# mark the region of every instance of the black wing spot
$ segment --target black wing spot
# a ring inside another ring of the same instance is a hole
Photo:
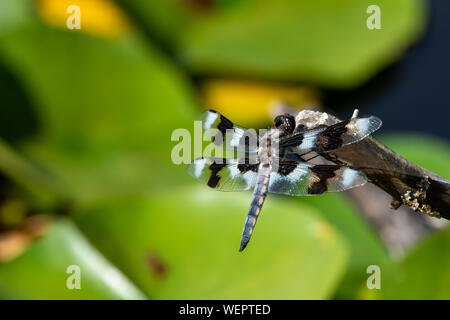
[[[333,150],[338,148],[343,145],[342,135],[346,133],[348,130],[347,126],[351,120],[346,120],[333,125],[329,127],[319,134],[317,144],[318,144],[318,148],[324,151]]]
[[[215,145],[219,146],[225,141],[226,137],[226,131],[234,128],[234,124],[228,119],[222,115],[220,115],[220,122],[217,127],[221,134],[218,133],[217,135],[213,137],[212,141]],[[222,139],[217,139],[220,137]]]
[[[221,120],[218,126],[218,128],[222,133],[224,137],[227,129],[233,129],[234,125],[230,120],[226,118],[222,115],[220,115],[220,118]]]
[[[286,176],[288,175],[297,167],[298,163],[294,162],[290,162],[284,161],[282,162],[281,162],[278,169],[278,173],[284,176]]]
[[[245,163],[241,164],[238,164],[238,170],[239,168],[240,172],[245,172],[243,173],[250,171],[257,172],[258,170],[258,164],[252,164]]]
[[[307,192],[310,194],[321,194],[327,191],[328,190],[327,181],[332,178],[336,176],[336,171],[341,168],[340,166],[336,165],[317,165],[310,168],[310,169],[319,179],[320,180],[311,185]]]
[[[225,167],[227,166],[226,161],[223,161],[223,163],[216,163],[215,161],[210,165],[209,169],[211,170],[211,175],[209,179],[208,180],[207,185],[212,188],[218,187],[217,186],[220,180],[220,176],[217,175],[219,171],[220,171]]]
[[[280,139],[279,144],[280,149],[283,148],[295,147],[299,146],[302,142],[304,138],[304,135],[301,133],[296,133],[298,134],[294,134],[283,137]]]

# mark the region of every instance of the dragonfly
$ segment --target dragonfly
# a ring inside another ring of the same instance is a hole
[[[327,152],[360,141],[381,127],[382,121],[374,116],[363,117],[353,116],[349,119],[329,126],[324,125],[313,128],[308,128],[302,124],[297,124],[294,116],[287,114],[275,116],[274,125],[263,134],[259,135],[254,131],[238,126],[221,114],[213,110],[204,111],[200,118],[204,130],[215,129],[217,133],[212,140],[215,145],[222,146],[226,149],[241,150],[236,158],[204,157],[197,158],[188,166],[187,171],[192,177],[214,189],[221,191],[241,191],[253,188],[253,197],[244,223],[239,250],[240,252],[245,249],[250,240],[267,194],[271,193],[298,196],[318,195],[327,192],[337,192],[364,185],[368,179],[363,172],[354,167],[335,164],[314,164],[310,162],[313,158],[323,155],[326,159]],[[316,156],[307,156],[314,152]]]

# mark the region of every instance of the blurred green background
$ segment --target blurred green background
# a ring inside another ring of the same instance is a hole
[[[367,299],[450,298],[450,229],[431,231],[400,256],[392,255],[377,232],[345,194],[300,198],[269,195],[251,244],[242,254],[238,250],[241,231],[252,193],[219,193],[199,184],[171,161],[171,133],[178,128],[193,129],[193,122],[204,108],[215,108],[240,125],[259,127],[270,125],[274,101],[284,101],[300,109],[321,107],[328,97],[359,94],[368,82],[381,80],[379,74],[408,55],[408,50],[424,37],[430,17],[428,3],[420,0],[327,0],[315,1],[297,0],[158,0],[0,0],[0,299]],[[408,159],[444,177],[450,177],[448,140],[410,128],[413,133],[391,131],[376,137]],[[368,290],[366,284],[368,265],[381,265],[381,290]],[[368,30],[366,7],[376,3],[381,9],[381,30]],[[81,30],[68,30],[66,25],[68,5],[78,5],[81,10]],[[75,264],[81,269],[81,290],[66,288],[67,267]],[[399,106],[397,112],[408,113],[408,106]],[[339,113],[330,103],[325,110]]]

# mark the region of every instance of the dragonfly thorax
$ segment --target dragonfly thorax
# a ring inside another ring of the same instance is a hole
[[[267,133],[260,138],[259,143],[258,154],[260,162],[266,164],[271,164],[278,161],[279,155],[278,148],[279,142],[280,130],[276,129],[270,129]]]

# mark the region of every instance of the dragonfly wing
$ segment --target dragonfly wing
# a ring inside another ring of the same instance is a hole
[[[255,130],[251,129],[247,129],[236,125],[224,116],[213,110],[208,110],[202,113],[199,120],[202,121],[202,127],[205,132],[208,130],[214,130],[218,131],[214,135],[212,142],[217,146],[225,146],[227,150],[238,150],[239,152],[256,153],[258,148],[258,138]]]
[[[382,121],[378,118],[374,116],[362,118],[355,118],[337,123],[328,127],[323,127],[297,132],[280,139],[280,148],[293,148],[299,151],[310,149],[320,152],[333,150],[349,144],[355,143],[363,139],[381,127]]]
[[[255,186],[256,182],[258,168],[258,164],[242,164],[242,160],[234,159],[228,159],[209,157],[205,157],[201,158],[197,158],[188,166],[187,171],[192,177],[214,189],[222,191],[238,191],[247,190]]]
[[[325,192],[334,192],[341,191],[363,185],[367,182],[367,178],[360,170],[353,168],[336,165],[315,165],[302,162],[287,161],[280,162],[278,171],[271,173],[269,185],[269,192],[288,195],[299,196],[321,194]]]
[[[320,151],[327,151],[336,149],[340,147],[360,141],[380,128],[383,122],[378,118],[374,116],[362,118],[353,118],[349,120],[338,123],[327,128],[317,136],[315,148]]]

